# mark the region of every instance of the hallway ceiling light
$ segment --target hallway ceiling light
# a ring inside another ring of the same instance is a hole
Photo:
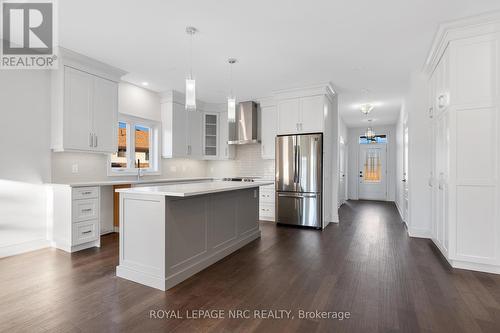
[[[366,104],[362,104],[360,107],[361,112],[366,115],[367,115],[373,110],[374,106],[373,104],[367,103]]]
[[[230,58],[229,57],[228,62],[230,66],[230,92],[229,96],[227,100],[228,114],[228,121],[234,123],[236,120],[236,101],[235,97],[233,93],[233,87],[232,78],[233,70],[233,66],[237,61],[238,60],[234,58]]]
[[[195,27],[190,26],[186,27],[186,32],[190,37],[190,68],[188,77],[186,79],[185,98],[186,96],[185,105],[186,110],[191,111],[196,111],[196,91],[195,80],[192,73],[192,51],[193,38],[194,34],[198,31]]]
[[[372,120],[370,119],[367,121],[369,122],[369,126],[366,130],[365,133],[365,137],[369,140],[373,140],[375,137],[376,136],[374,131],[371,125]]]

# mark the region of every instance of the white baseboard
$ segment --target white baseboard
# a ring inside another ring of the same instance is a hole
[[[453,268],[463,269],[482,272],[497,274],[500,274],[500,266],[486,264],[476,263],[467,262],[456,260],[449,260],[450,263]]]
[[[402,221],[406,224],[407,224],[404,218],[404,216],[400,207],[397,201],[394,201],[397,209]]]
[[[40,239],[18,244],[16,244],[0,247],[0,258],[11,256],[45,248],[50,247],[50,242],[45,239]]]
[[[409,227],[408,229],[408,233],[410,237],[417,238],[422,238],[431,239],[431,234],[430,230],[422,229],[418,229]]]

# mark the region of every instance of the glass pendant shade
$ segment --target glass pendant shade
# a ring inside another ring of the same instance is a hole
[[[185,105],[186,110],[191,111],[196,111],[196,97],[195,84],[195,80],[190,78],[189,77],[186,81],[185,98],[186,96]]]
[[[236,122],[236,99],[233,97],[229,97],[227,101],[228,105],[227,104],[228,110],[228,121],[234,123]]]
[[[375,133],[372,128],[373,127],[368,127],[366,131],[365,132],[365,137],[370,140],[371,140],[375,137]]]

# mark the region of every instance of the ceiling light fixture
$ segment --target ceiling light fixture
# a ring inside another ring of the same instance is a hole
[[[228,62],[230,66],[230,94],[227,100],[228,114],[228,121],[233,123],[236,122],[236,101],[235,97],[233,93],[233,84],[232,80],[233,74],[233,66],[237,61],[238,60],[234,58],[230,58],[229,57]]]
[[[190,68],[188,77],[186,79],[185,98],[186,96],[185,105],[186,110],[191,111],[196,111],[196,87],[195,80],[193,77],[192,70],[193,56],[192,58],[193,48],[193,35],[199,31],[196,28],[191,26],[186,27],[186,32],[190,37]]]
[[[148,86],[149,84],[149,83],[144,81],[144,82],[141,83],[143,87],[144,86]]]
[[[367,115],[373,110],[374,106],[373,104],[367,103],[366,104],[362,104],[360,107],[361,112],[365,115]]]
[[[375,137],[376,136],[374,131],[371,125],[372,120],[370,119],[368,120],[369,124],[369,127],[366,129],[365,134],[366,139],[371,140],[373,140]]]

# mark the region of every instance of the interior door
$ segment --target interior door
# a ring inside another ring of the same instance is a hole
[[[404,124],[403,150],[403,178],[402,180],[403,184],[402,189],[403,187],[403,215],[404,221],[408,222],[409,199],[408,176],[408,166],[409,161],[408,156],[409,141],[408,128],[407,124]]]
[[[103,79],[98,77],[94,77],[93,100],[93,125],[95,137],[94,142],[94,150],[102,152],[117,152],[117,119],[118,87],[116,83],[109,80]]]
[[[296,152],[297,146],[297,136],[293,135],[289,136],[280,136],[276,137],[276,159],[275,163],[276,167],[276,190],[281,191],[292,192],[296,191],[297,173],[296,174],[297,156]]]
[[[297,146],[296,150],[297,158],[297,173],[298,177],[297,186],[297,191],[299,192],[318,193],[322,191],[322,157],[323,153],[322,142],[322,134],[313,134],[309,135],[297,135]]]
[[[345,175],[346,169],[346,147],[345,143],[341,141],[339,145],[339,176],[338,174],[339,180],[338,206],[339,206],[343,204],[346,198],[346,179]]]
[[[359,199],[372,200],[386,200],[387,196],[387,179],[386,164],[387,146],[384,144],[359,144],[359,153],[358,166],[359,174],[358,195]]]

